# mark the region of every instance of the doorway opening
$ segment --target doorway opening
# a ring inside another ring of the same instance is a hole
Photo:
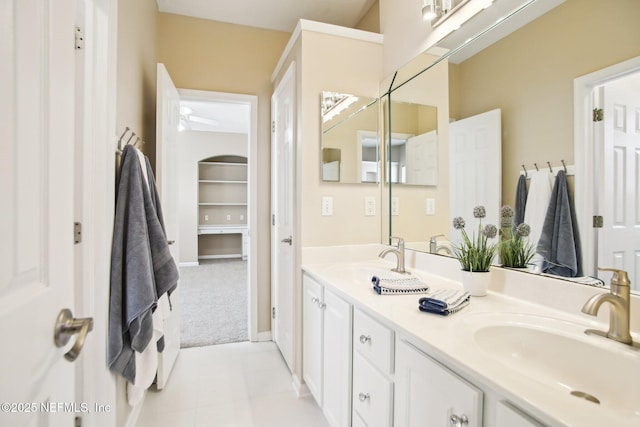
[[[181,301],[180,316],[182,348],[245,341],[257,341],[257,305],[256,215],[257,197],[251,189],[256,187],[257,123],[257,96],[188,90],[180,90],[180,108],[177,165],[180,242]]]

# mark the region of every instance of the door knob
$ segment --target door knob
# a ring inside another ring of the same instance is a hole
[[[292,236],[288,236],[290,237],[281,240],[282,243],[288,243],[291,247],[292,243]]]
[[[93,329],[93,317],[75,319],[70,309],[62,309],[57,318],[54,330],[54,341],[56,346],[61,347],[65,346],[73,335],[79,334],[73,346],[64,356],[67,360],[72,361],[76,360],[82,349],[87,335]]]

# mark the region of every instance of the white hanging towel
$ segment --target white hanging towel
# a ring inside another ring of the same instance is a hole
[[[529,239],[535,246],[540,238],[543,226],[550,200],[552,188],[553,175],[548,171],[536,171],[532,173],[527,198],[524,221],[530,226]],[[529,270],[537,274],[541,273],[544,257],[536,253],[530,262]]]

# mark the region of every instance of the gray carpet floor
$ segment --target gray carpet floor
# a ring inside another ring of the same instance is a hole
[[[199,267],[186,267],[180,268],[180,310],[181,348],[196,347],[235,342],[248,341],[248,333],[247,260],[201,260]]]

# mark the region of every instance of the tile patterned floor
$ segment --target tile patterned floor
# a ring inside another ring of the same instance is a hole
[[[137,427],[284,427],[329,427],[313,397],[297,398],[292,388],[290,372],[273,342],[257,343],[239,343],[182,349],[167,385],[163,391],[151,390],[147,393]]]

